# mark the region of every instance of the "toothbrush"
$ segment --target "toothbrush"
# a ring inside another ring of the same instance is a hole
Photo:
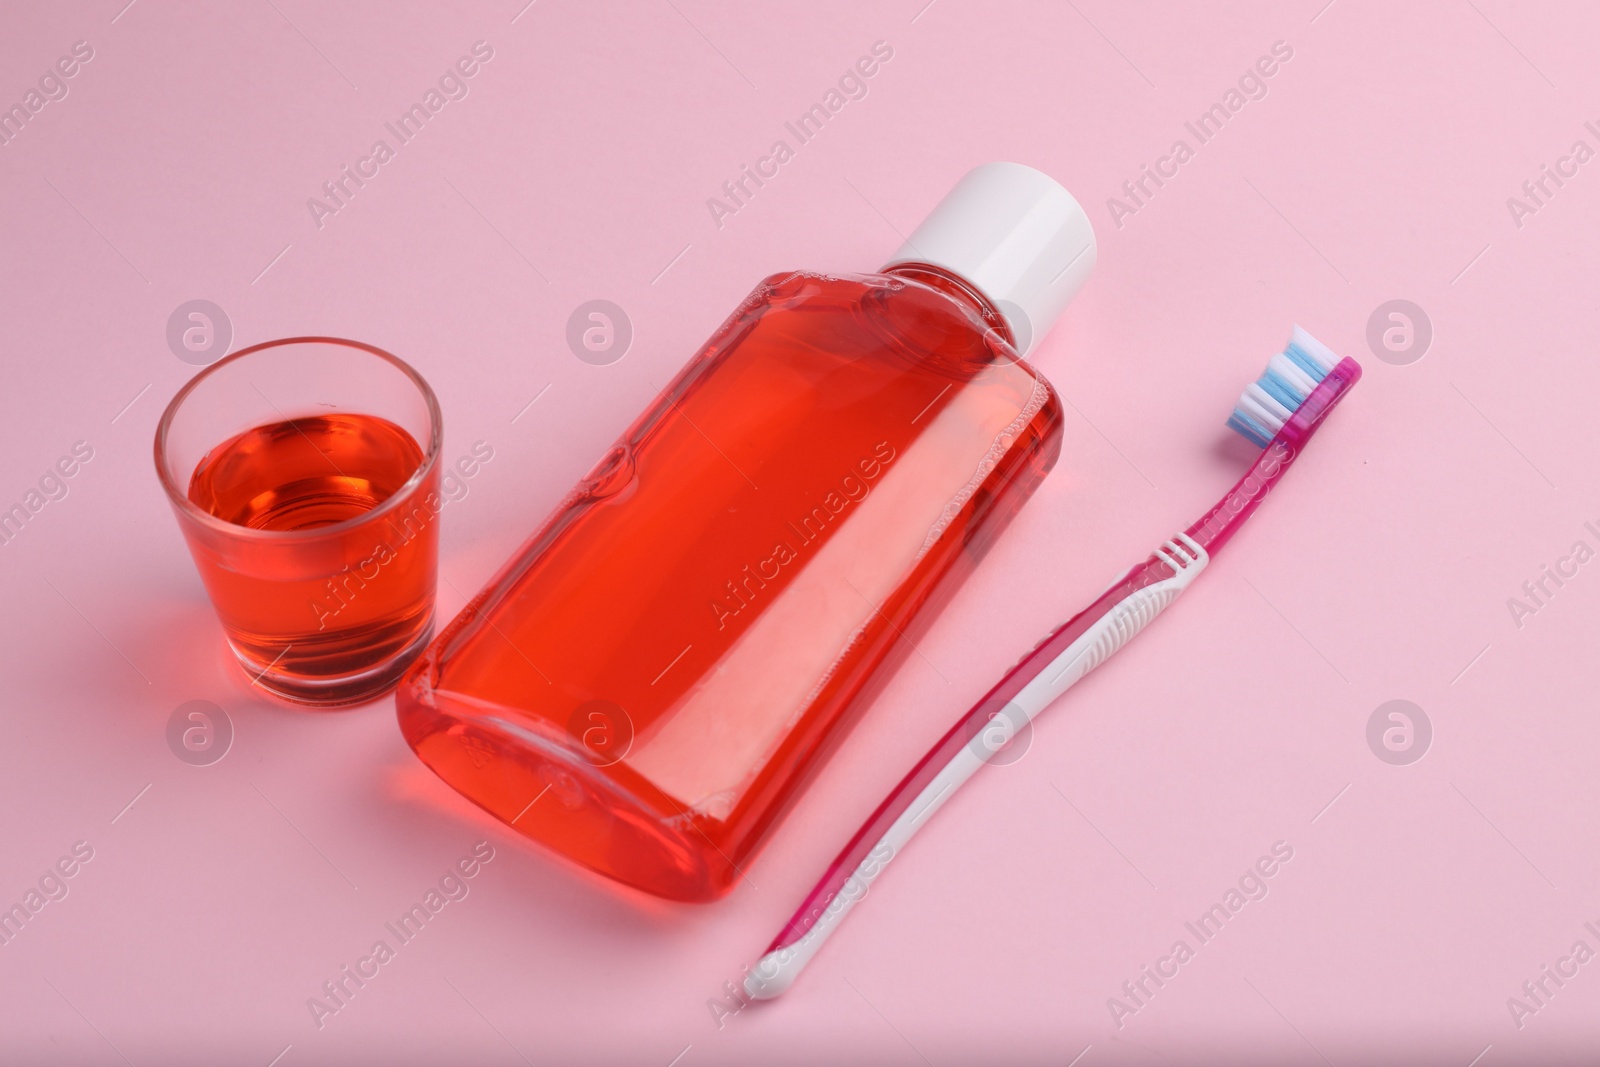
[[[1156,549],[1086,608],[1039,643],[923,757],[856,833],[760,959],[744,976],[744,991],[751,999],[766,1000],[782,994],[909,839],[950,796],[1041,711],[1145,628],[1192,583],[1283,476],[1328,413],[1360,378],[1362,368],[1353,360],[1340,358],[1297,325],[1284,351],[1272,357],[1263,375],[1245,389],[1226,425],[1263,449],[1245,476],[1204,517]]]

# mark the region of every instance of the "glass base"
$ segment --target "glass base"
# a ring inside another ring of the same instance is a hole
[[[270,669],[262,671],[230,641],[229,645],[252,684],[273,696],[298,705],[322,708],[350,706],[369,702],[387,693],[397,685],[406,670],[428,645],[433,635],[434,624],[432,619],[409,645],[381,663],[359,672],[324,678],[312,678],[276,674]]]

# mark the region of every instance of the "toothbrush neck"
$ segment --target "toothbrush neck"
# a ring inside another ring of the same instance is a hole
[[[881,273],[914,281],[935,289],[966,307],[1004,338],[1008,344],[1015,346],[1016,339],[1010,327],[997,308],[970,283],[959,275],[944,268],[924,263],[901,263],[884,269]]]

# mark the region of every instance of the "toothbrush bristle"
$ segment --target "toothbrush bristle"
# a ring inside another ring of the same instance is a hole
[[[1293,329],[1285,350],[1271,359],[1260,378],[1246,387],[1226,425],[1259,447],[1265,448],[1288,419],[1339,361],[1337,355],[1297,325]]]

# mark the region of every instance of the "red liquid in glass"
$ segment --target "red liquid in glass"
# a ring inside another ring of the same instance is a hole
[[[425,639],[431,622],[437,540],[436,472],[410,488],[398,507],[366,522],[359,521],[404,488],[423,462],[423,450],[404,429],[380,417],[340,413],[298,418],[256,427],[210,450],[194,472],[186,496],[198,508],[226,522],[255,530],[309,532],[345,524],[321,537],[248,539],[190,537],[199,571],[234,648],[256,672],[270,668],[276,684],[291,689],[361,673]]]
[[[396,695],[402,730],[417,754],[455,788],[521,832],[612,878],[668,898],[701,902],[725,894],[808,780],[1053,464],[1060,448],[1060,405],[1050,387],[997,335],[994,311],[952,278],[915,267],[875,276],[776,275],[764,281],[499,574],[411,668]]]

